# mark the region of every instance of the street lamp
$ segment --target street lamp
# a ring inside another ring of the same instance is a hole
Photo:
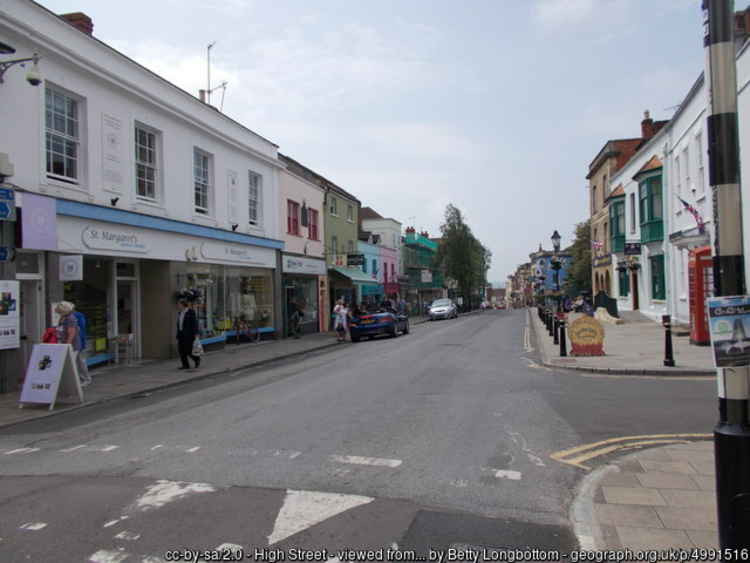
[[[557,325],[557,320],[561,311],[560,295],[559,271],[561,268],[561,262],[558,255],[560,248],[560,242],[561,238],[557,230],[554,231],[551,237],[553,245],[553,255],[550,262],[550,266],[554,272],[555,293],[556,311],[554,326],[554,343],[559,344]]]

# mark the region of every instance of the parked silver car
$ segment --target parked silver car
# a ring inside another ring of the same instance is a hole
[[[428,315],[430,320],[454,318],[458,316],[457,308],[454,302],[450,299],[444,298],[446,299],[438,299],[431,304],[428,310]]]

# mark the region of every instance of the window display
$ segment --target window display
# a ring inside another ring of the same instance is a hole
[[[87,353],[91,356],[102,353],[106,353],[108,348],[108,333],[107,328],[110,315],[108,309],[112,263],[108,260],[85,257],[83,263],[83,281],[63,282],[63,299],[72,302],[78,311],[85,315],[87,323]]]

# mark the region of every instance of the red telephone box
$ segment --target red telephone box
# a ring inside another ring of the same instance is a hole
[[[708,316],[705,303],[707,298],[713,296],[713,265],[710,246],[703,246],[690,251],[689,256],[689,289],[691,332],[691,343],[699,345],[710,345],[710,338],[708,326]]]

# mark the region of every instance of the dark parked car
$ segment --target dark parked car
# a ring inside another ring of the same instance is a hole
[[[379,311],[377,312],[370,312],[359,315],[353,316],[349,324],[351,338],[352,342],[357,342],[363,337],[367,337],[372,338],[378,335],[386,334],[392,337],[402,334],[409,334],[409,321],[406,315],[397,313],[392,311]]]

